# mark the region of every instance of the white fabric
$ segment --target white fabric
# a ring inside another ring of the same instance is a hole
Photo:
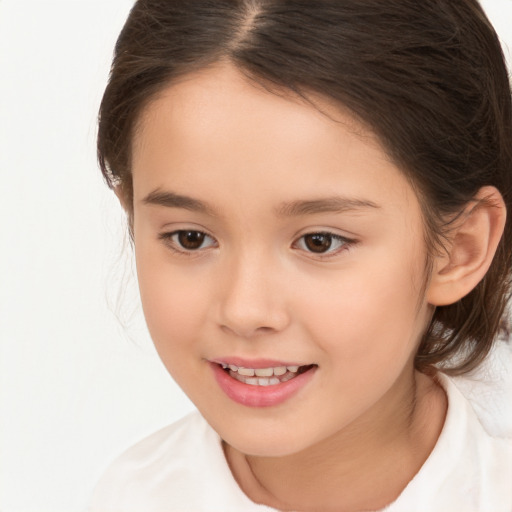
[[[450,379],[440,374],[439,379],[448,396],[448,412],[442,432],[433,451],[423,466],[395,502],[385,508],[385,512],[512,512],[512,438],[502,437],[511,435],[512,415],[512,373],[507,363],[507,375],[498,384],[493,380],[491,371],[479,387],[476,380]],[[273,509],[253,503],[239,488],[232,475],[223,454],[220,438],[199,414],[195,412],[152,435],[130,449],[114,462],[97,486],[90,512],[265,512]],[[496,422],[491,418],[504,413],[505,421]],[[458,387],[466,390],[471,401],[465,398]],[[505,357],[511,357],[510,348],[506,348]],[[497,398],[490,392],[493,387],[497,394]],[[480,412],[480,420],[473,408]]]
[[[512,438],[512,340],[502,339],[494,348],[483,363],[473,372],[460,377],[452,378],[455,384],[469,400],[486,431],[493,436]]]

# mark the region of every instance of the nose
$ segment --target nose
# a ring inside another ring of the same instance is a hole
[[[222,284],[219,288],[220,295],[219,306],[219,324],[223,330],[233,333],[239,337],[250,339],[259,335],[280,332],[286,328],[290,320],[287,304],[286,294],[279,276],[280,272],[276,265],[260,256],[254,255],[245,255],[230,263],[225,273],[221,278]]]

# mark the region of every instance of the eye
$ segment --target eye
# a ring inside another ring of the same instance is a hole
[[[217,245],[214,239],[205,233],[197,230],[180,230],[169,233],[163,233],[158,237],[162,239],[175,250],[182,252],[196,251]]]
[[[321,255],[326,254],[336,253],[352,243],[352,241],[336,234],[325,232],[319,232],[315,233],[309,233],[303,236],[297,241],[296,246],[300,249],[312,253]]]

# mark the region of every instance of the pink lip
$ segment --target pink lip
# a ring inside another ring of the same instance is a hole
[[[267,407],[279,405],[290,398],[304,387],[312,378],[317,367],[314,367],[307,371],[283,383],[267,386],[259,386],[246,384],[231,377],[227,371],[223,370],[219,363],[209,362],[216,380],[220,387],[228,397],[239,404],[251,407]],[[237,360],[240,364],[233,363],[222,360],[225,364],[236,364],[237,366],[253,368],[260,368],[276,366],[291,366],[293,365],[273,362],[270,364],[265,360],[266,365],[261,365],[261,360],[259,366],[252,366],[254,361],[249,364],[246,360],[242,365],[240,359],[230,359],[230,361]]]

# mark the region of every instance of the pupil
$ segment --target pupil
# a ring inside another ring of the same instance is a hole
[[[331,246],[332,242],[332,238],[330,235],[322,234],[314,234],[310,235],[305,235],[305,243],[307,247],[311,252],[320,253],[327,251]]]
[[[178,236],[179,242],[181,246],[187,249],[192,250],[200,248],[203,242],[205,237],[204,233],[196,231],[181,231]]]

